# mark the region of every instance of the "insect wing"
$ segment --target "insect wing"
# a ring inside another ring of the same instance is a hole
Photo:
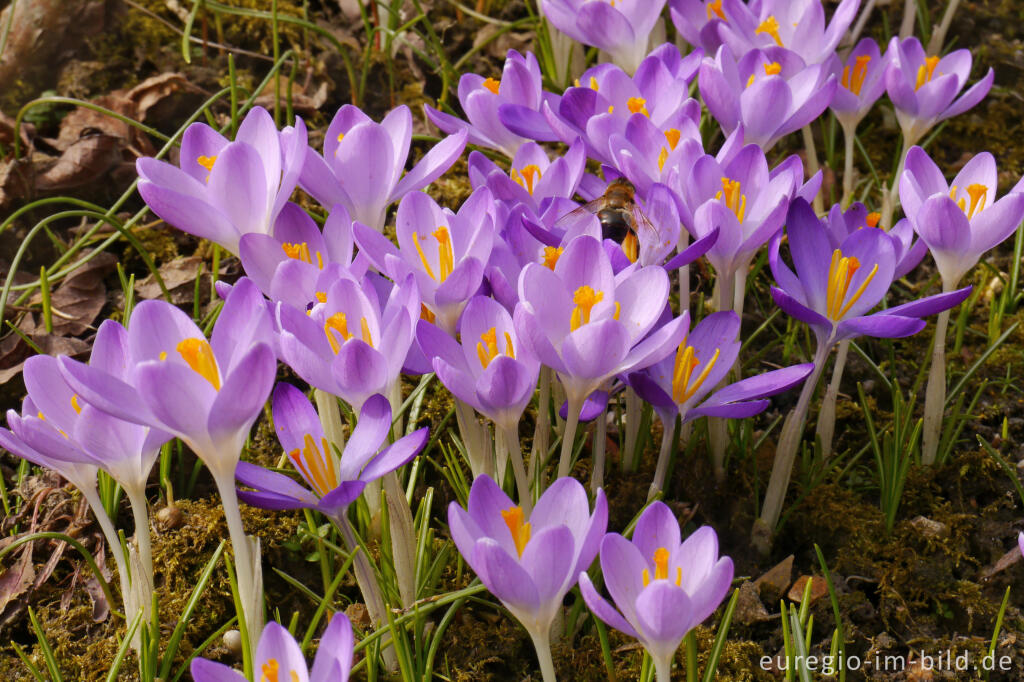
[[[552,230],[556,232],[563,232],[567,234],[580,234],[587,233],[586,227],[591,220],[597,226],[596,213],[604,207],[605,202],[604,197],[599,197],[559,217],[553,225]],[[601,232],[598,227],[598,234]]]

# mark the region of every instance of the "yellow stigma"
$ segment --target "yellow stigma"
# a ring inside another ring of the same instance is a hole
[[[500,83],[499,81],[489,77],[482,84],[483,87],[491,91],[495,95],[499,94],[499,89]]]
[[[278,677],[279,665],[277,659],[271,658],[261,666],[261,677],[260,682],[278,682]]]
[[[347,327],[347,319],[345,313],[337,312],[328,317],[324,324],[325,334],[334,354],[337,355],[340,351],[342,343],[352,338],[352,334]],[[341,344],[335,337],[333,332],[336,332],[341,338]]]
[[[778,46],[783,46],[783,43],[779,35],[779,25],[775,17],[770,15],[769,17],[759,24],[755,31],[755,34],[766,33],[772,37]]]
[[[668,149],[666,147],[662,147],[659,153],[658,162],[659,171],[663,171],[665,163],[666,163],[669,155]]]
[[[454,266],[453,250],[448,229],[440,225],[431,235],[438,241],[438,255],[440,274],[440,280],[434,273],[424,253],[420,243],[418,233],[413,232],[412,237],[424,268],[428,276],[436,281],[444,282],[451,273]]]
[[[970,220],[974,215],[984,209],[988,190],[987,186],[979,184],[972,184],[965,188],[970,198],[970,204],[965,213]],[[964,209],[963,204],[960,209]]]
[[[337,136],[337,140],[339,143],[344,139],[345,135],[344,133],[339,133]]]
[[[632,97],[627,100],[627,104],[629,111],[633,114],[639,113],[649,117],[649,112],[646,107],[646,101],[644,98],[636,97]]]
[[[161,351],[159,355],[159,360],[164,362],[167,358],[167,352],[165,351]]]
[[[559,247],[545,246],[543,252],[542,264],[546,267],[553,271],[564,249],[563,247]]]
[[[362,340],[368,345],[373,347],[372,338],[369,328],[367,320],[364,316],[360,320],[361,334]]]
[[[501,512],[501,514],[512,536],[519,556],[521,557],[530,539],[531,533],[531,526],[529,522],[524,522],[522,507],[516,506]]]
[[[481,342],[478,342],[476,347],[479,359],[483,368],[486,369],[492,360],[497,357],[500,353],[497,342],[496,327],[492,327],[481,335]],[[505,331],[504,338],[506,346],[505,351],[505,355],[511,358],[515,358],[514,350],[511,337],[509,333]]]
[[[847,294],[854,275],[860,267],[860,263],[856,257],[844,257],[839,249],[835,249],[832,256],[829,273],[826,300],[827,306],[826,310],[828,318],[834,321],[839,321],[849,310],[863,294],[869,284],[878,271],[878,264],[876,264],[857,290],[847,299]]]
[[[210,345],[205,339],[195,338],[187,338],[177,344],[176,350],[190,367],[193,370],[205,378],[218,392],[221,386],[217,363]]]
[[[781,72],[781,64],[778,62],[771,62],[764,64],[765,74],[769,76],[774,75],[779,75]],[[755,72],[750,75],[746,84],[746,87],[750,87],[756,79],[756,69]]]
[[[870,212],[866,217],[866,226],[874,228],[879,227],[879,222],[882,215],[878,212]]]
[[[81,414],[82,408],[79,403],[77,394],[73,394],[70,399],[70,403],[73,409],[75,410],[76,414]]]
[[[700,363],[693,347],[686,344],[685,340],[678,346],[674,364],[672,386],[673,400],[678,404],[682,404],[691,398],[706,380],[716,363],[720,355],[720,349],[716,349],[712,357],[704,366],[699,375],[693,378],[693,372]]]
[[[722,8],[722,0],[714,0],[706,5],[707,16],[708,20],[712,20],[716,16],[722,20],[726,20],[726,17]]]
[[[282,244],[282,249],[289,258],[312,264],[312,259],[310,250],[307,242],[297,243],[288,243],[286,242]],[[323,270],[323,261],[321,252],[315,252],[317,260],[317,267]]]
[[[572,312],[570,322],[570,327],[573,332],[582,325],[589,323],[592,308],[603,299],[603,292],[594,290],[587,284],[576,289],[573,296],[573,302],[576,306]]]
[[[293,464],[303,475],[321,498],[336,488],[340,484],[335,467],[333,454],[326,438],[321,438],[321,447],[318,447],[311,434],[305,434],[303,441],[303,449],[293,449],[288,455]]]
[[[510,170],[510,175],[511,179],[524,188],[532,195],[533,194],[536,181],[539,180],[542,174],[538,166],[534,164],[529,164],[518,171],[514,168]]]
[[[613,113],[614,109],[614,105],[609,105],[608,110],[607,110],[609,114]]]
[[[941,58],[937,56],[925,58],[925,64],[921,65],[918,70],[915,91],[921,88],[926,83],[931,81],[933,77],[935,69]]]
[[[857,56],[851,73],[850,65],[844,66],[841,84],[855,95],[859,95],[865,79],[866,75],[867,66],[871,58],[869,55]]]
[[[674,128],[672,128],[665,131],[664,134],[671,150],[675,149],[681,137],[681,131]]]
[[[725,204],[736,216],[739,222],[743,222],[745,214],[746,204],[746,199],[745,195],[741,194],[741,186],[739,181],[734,181],[727,177],[721,177],[723,189],[716,194],[715,198],[722,200]]]
[[[204,168],[211,173],[217,158],[216,154],[211,156],[199,156],[197,159],[197,163]]]
[[[660,547],[654,551],[653,560],[655,567],[654,580],[664,580],[668,579],[668,564],[670,557],[670,552],[664,547]],[[648,569],[643,569],[642,573],[643,587],[648,586],[651,580],[650,574]],[[682,572],[681,567],[677,567],[676,585],[681,587],[681,582]]]
[[[316,300],[320,303],[326,303],[327,299],[327,293],[319,291],[315,293]]]

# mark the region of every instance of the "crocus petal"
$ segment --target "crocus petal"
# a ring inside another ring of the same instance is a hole
[[[881,338],[901,338],[915,334],[925,328],[925,322],[920,319],[893,315],[876,314],[870,316],[860,317],[844,320],[838,325],[835,336],[837,340],[847,338],[854,338],[858,336],[869,336]]]
[[[258,344],[240,360],[234,372],[230,374],[209,409],[208,426],[210,437],[216,442],[225,439],[239,440],[241,445],[251,426],[260,413],[270,393],[276,373],[276,357],[267,344]],[[226,458],[232,453],[221,453]]]
[[[467,132],[463,130],[445,138],[435,145],[396,185],[389,198],[389,203],[397,200],[409,192],[418,190],[428,185],[445,173],[462,153],[467,141]]]
[[[194,682],[246,682],[245,676],[239,672],[226,665],[208,660],[203,658],[195,658],[191,661],[190,670]]]
[[[489,537],[485,537],[476,542],[470,562],[489,591],[501,600],[507,607],[516,612],[526,614],[534,613],[541,605],[540,597],[531,577],[515,559],[500,545]]]
[[[351,624],[347,617],[342,613],[335,613],[332,617],[322,636],[310,674],[310,682],[346,682],[351,669],[354,646],[354,640]]]
[[[574,545],[573,533],[568,527],[560,525],[546,527],[532,534],[520,559],[520,564],[527,574],[532,577],[540,603],[561,602],[562,597],[571,585],[568,581],[578,576],[569,574],[574,567],[573,557],[565,549]]]
[[[644,642],[654,657],[666,658],[672,656],[686,634],[694,626],[691,600],[683,590],[666,580],[658,580],[653,582],[641,592],[636,602],[637,617]]]
[[[244,461],[239,461],[236,466],[235,473],[236,480],[242,485],[250,487],[261,493],[271,493],[282,496],[313,506],[317,505],[317,499],[314,494],[290,477]]]
[[[581,572],[579,576],[579,585],[581,593],[588,608],[606,624],[633,638],[639,638],[640,636],[615,608],[610,605],[597,591],[586,573]],[[1024,545],[1022,545],[1022,553],[1024,553]]]
[[[272,659],[276,661],[281,679],[293,682],[308,682],[308,670],[306,662],[296,641],[285,628],[275,622],[270,622],[265,626],[258,643],[254,658],[254,668],[259,670]]]
[[[360,474],[360,480],[368,482],[391,472],[409,462],[421,451],[426,444],[429,434],[429,427],[423,427],[403,437],[384,450],[370,461]]]
[[[667,505],[659,501],[655,501],[646,508],[637,521],[633,534],[633,542],[644,558],[653,558],[655,551],[659,548],[674,548],[679,545],[681,541],[679,523]]]

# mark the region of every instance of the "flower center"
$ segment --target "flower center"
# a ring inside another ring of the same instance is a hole
[[[535,182],[540,179],[542,174],[538,166],[534,164],[529,164],[518,171],[514,168],[510,170],[510,175],[511,179],[524,188],[532,195],[534,191]]]
[[[198,164],[207,170],[207,174],[206,181],[209,182],[209,175],[212,171],[218,155],[204,156],[200,155],[197,159]]]
[[[325,437],[321,437],[321,447],[318,447],[312,435],[306,434],[303,441],[303,447],[292,450],[288,455],[293,464],[321,498],[339,486],[339,481],[329,443]]]
[[[333,314],[325,320],[324,327],[325,333],[328,340],[335,355],[339,353],[343,343],[353,338],[354,334],[349,331],[347,327],[347,318],[345,313],[338,312]],[[372,338],[368,323],[365,317],[360,318],[361,337],[364,342],[373,347]],[[340,344],[334,335],[336,332],[341,338]]]
[[[926,83],[931,81],[933,77],[935,69],[940,60],[939,56],[934,56],[925,58],[925,64],[921,65],[918,70],[915,91],[921,88]]]
[[[524,521],[522,508],[517,505],[507,510],[500,512],[512,536],[518,554],[520,559],[530,539],[531,533],[531,524]]]
[[[193,338],[187,338],[177,344],[176,350],[190,367],[208,381],[218,392],[221,386],[218,366],[210,344],[205,339]]]
[[[878,212],[870,212],[866,217],[866,226],[874,228],[879,227],[879,222],[882,215]]]
[[[440,280],[435,274],[421,246],[418,233],[413,232],[412,237],[424,268],[428,276],[436,281],[444,282],[454,269],[454,262],[453,249],[448,229],[444,226],[440,226],[431,234],[438,243],[438,255]]]
[[[957,186],[952,186],[950,192],[950,198],[954,199],[961,210],[971,219],[985,207],[988,188],[984,185],[978,184],[971,184],[965,189],[970,199],[969,206],[964,198],[956,199],[957,190]]]
[[[483,81],[482,86],[490,91],[494,94],[498,96],[499,92],[500,81],[490,77]]]
[[[646,106],[646,99],[639,97],[632,97],[627,100],[627,106],[631,114],[641,113],[642,114],[649,117],[649,112]]]
[[[746,199],[745,195],[741,194],[741,185],[739,180],[734,181],[727,177],[721,177],[723,189],[715,194],[715,198],[722,200],[725,204],[736,216],[738,221],[742,223],[744,219],[746,206]]]
[[[755,31],[756,34],[765,33],[772,37],[778,46],[782,47],[783,43],[779,35],[779,26],[778,22],[774,16],[770,15],[762,22],[758,26]]]
[[[777,75],[781,74],[781,64],[778,62],[771,62],[763,64],[766,76]],[[745,87],[749,87],[754,81],[756,76],[756,69],[750,76]]]
[[[670,151],[675,149],[681,136],[681,132],[677,129],[672,128],[664,132],[664,134],[669,146],[667,147],[663,146],[660,151],[658,159],[659,171],[663,171],[664,166],[667,161]]]
[[[542,261],[543,265],[553,271],[564,249],[563,247],[544,246]]]
[[[726,20],[726,17],[722,8],[722,0],[714,0],[706,5],[707,16],[708,20],[712,20],[716,16],[722,20]]]
[[[497,340],[496,327],[492,327],[481,335],[481,342],[477,342],[477,352],[482,366],[485,370],[491,361],[500,354],[498,347]],[[505,355],[511,358],[515,358],[514,348],[510,334],[504,331],[505,347]]]
[[[840,320],[863,294],[869,284],[878,271],[877,262],[857,290],[847,299],[847,293],[855,273],[860,267],[859,260],[855,257],[844,257],[839,249],[835,249],[832,256],[829,273],[827,293],[827,316],[834,321]]]
[[[297,243],[288,243],[282,243],[282,249],[289,258],[299,260],[307,263],[312,264],[311,253],[307,242]],[[319,269],[323,269],[323,261],[322,254],[316,250],[317,266]]]
[[[571,314],[570,325],[571,330],[574,331],[582,325],[589,323],[592,308],[603,299],[603,292],[594,290],[587,284],[576,289],[573,296],[573,303],[576,305]]]
[[[668,565],[670,554],[668,550],[664,547],[660,547],[654,551],[653,559],[655,567],[654,580],[668,580]],[[651,580],[650,574],[648,569],[643,569],[642,573],[643,583],[644,587],[648,586]],[[676,578],[675,582],[677,586],[681,586],[682,568],[677,566],[676,571]]]
[[[871,58],[868,54],[856,57],[851,74],[851,69],[849,65],[844,66],[841,84],[855,95],[859,95],[865,79],[866,75],[867,66]]]
[[[718,360],[720,353],[720,349],[716,349],[713,355],[696,377],[693,376],[693,372],[700,364],[693,347],[688,345],[685,340],[678,346],[674,364],[672,383],[673,400],[678,404],[682,404],[691,398],[706,380]]]

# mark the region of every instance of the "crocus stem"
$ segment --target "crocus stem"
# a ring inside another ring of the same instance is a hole
[[[655,669],[655,676],[656,682],[671,682],[671,678],[672,658],[663,659],[655,658],[652,657]]]
[[[917,0],[905,0],[904,5],[904,11],[901,23],[899,35],[900,40],[904,40],[913,34],[916,12]]]
[[[938,314],[933,344],[928,383],[926,389],[922,438],[922,463],[926,465],[934,464],[937,458],[943,416],[946,399],[946,375],[945,358],[946,334],[951,311],[947,309]]]
[[[713,467],[717,481],[721,482],[725,476],[724,464],[728,441],[728,433],[726,419],[718,417],[708,417],[708,437]],[[721,311],[733,310],[736,305],[736,297],[735,292],[737,276],[737,271],[728,270],[721,273],[716,283],[714,292],[716,310]],[[724,378],[717,388],[721,388],[725,382]]]
[[[568,397],[568,413],[562,441],[558,471],[559,478],[569,475],[571,468],[575,436],[583,403],[583,399],[574,395]]]
[[[340,409],[337,397],[319,389],[314,389],[314,397],[319,417],[328,441],[336,446],[339,451],[344,451],[345,439]]]
[[[605,466],[607,433],[607,424],[608,402],[598,417],[595,426],[593,440],[593,465],[591,479],[591,489],[593,494],[596,495],[598,489],[603,487],[603,479]]]
[[[354,531],[344,511],[330,517],[343,537],[347,549],[354,554],[353,567],[357,584],[361,593],[372,621],[375,627],[381,627],[387,620],[386,609],[381,591],[371,566],[357,539]],[[388,647],[382,651],[388,667],[397,671],[397,659],[393,647]]]
[[[263,595],[257,586],[262,581],[256,579],[259,557],[253,557],[249,539],[245,532],[241,517],[235,486],[233,467],[230,472],[222,473],[213,472],[214,480],[220,494],[234,554],[239,594],[243,610],[239,617],[244,619],[250,644],[248,651],[255,652],[255,644],[263,628]]]
[[[548,452],[551,427],[549,409],[552,376],[550,368],[542,367],[539,376],[539,383],[540,389],[538,401],[538,411],[529,466],[528,479],[532,481],[539,463],[547,457]]]
[[[622,472],[635,471],[639,462],[639,454],[636,450],[639,433],[642,408],[642,401],[633,389],[627,386],[625,390],[625,439],[621,464]]]
[[[854,163],[855,131],[855,126],[846,126],[842,126],[844,137],[844,157],[843,190],[841,204],[845,209],[851,202],[853,197]]]
[[[109,547],[117,568],[119,581],[122,594],[122,599],[125,604],[126,613],[129,623],[134,616],[134,613],[127,613],[130,586],[126,560],[122,551],[117,532],[105,510],[94,484],[91,488],[85,487],[79,487],[98,522]]]
[[[138,553],[144,576],[132,576],[134,585],[139,598],[139,606],[147,612],[152,603],[152,594],[154,587],[154,577],[148,509],[147,501],[141,489],[124,488],[129,500],[133,515]]]
[[[494,475],[494,468],[492,459],[486,451],[481,448],[481,437],[479,425],[472,407],[466,403],[456,398],[455,403],[456,414],[462,440],[469,457],[473,478],[481,474]]]
[[[520,505],[527,517],[532,509],[533,500],[530,488],[530,479],[527,474],[523,460],[518,434],[518,422],[504,427],[496,426],[496,446],[504,447],[508,460],[511,461],[518,491]]]
[[[650,487],[648,497],[648,501],[652,500],[663,489],[668,467],[674,433],[674,419],[671,424],[662,420],[663,432],[654,478]]]
[[[855,46],[870,16],[873,9],[876,4],[876,0],[869,0],[863,7],[850,35],[845,44],[851,46]]]
[[[831,344],[826,343],[820,345],[813,360],[814,368],[805,382],[796,406],[786,419],[779,440],[772,470],[760,517],[754,527],[754,546],[765,553],[770,547],[771,537],[780,516],[795,459],[801,439],[803,428],[810,403],[821,375]]]
[[[540,666],[543,682],[556,682],[556,676],[550,646],[550,639],[547,633],[540,634],[531,632],[530,634],[535,648]]]
[[[900,178],[904,169],[907,152],[918,140],[908,138],[904,130],[903,140],[897,170],[893,178],[889,191],[883,193],[883,201],[880,220],[878,226],[887,230],[892,227],[892,218],[898,198]]]
[[[825,461],[830,458],[834,434],[835,418],[835,411],[838,392],[840,386],[849,349],[850,339],[844,339],[838,346],[832,377],[823,399],[819,414],[816,432],[821,442],[822,456]]]
[[[812,177],[819,171],[820,167],[818,161],[813,133],[809,123],[802,128],[803,143],[804,141],[807,163],[807,174]],[[819,214],[824,211],[823,197],[820,192],[814,196],[813,205],[815,212]]]
[[[399,482],[397,473],[392,471],[382,477],[388,513],[394,570],[396,574],[402,606],[408,608],[415,602],[416,596],[415,570],[416,562],[416,539],[413,516],[409,503]]]
[[[943,43],[959,4],[961,0],[950,0],[947,5],[940,24],[930,38],[927,50],[927,54],[932,55],[937,55],[941,51]]]

